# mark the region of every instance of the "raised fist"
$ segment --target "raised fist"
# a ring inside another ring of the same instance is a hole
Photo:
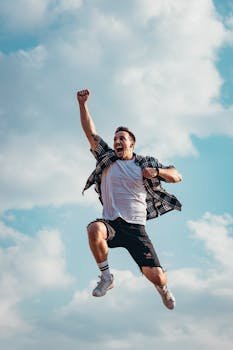
[[[83,103],[87,101],[89,97],[90,94],[88,90],[87,89],[85,90],[81,90],[77,92],[77,99],[79,103]]]

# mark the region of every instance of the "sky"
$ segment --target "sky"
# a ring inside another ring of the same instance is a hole
[[[232,349],[233,341],[233,238],[232,234],[233,216],[232,208],[233,94],[233,5],[232,0],[128,0],[120,1],[94,0],[9,0],[0,2],[0,246],[0,348],[6,350],[40,350],[52,346],[59,350],[85,349],[90,350],[141,350],[147,347],[178,350]],[[173,211],[147,223],[147,229],[162,264],[167,270],[169,285],[177,300],[177,307],[172,312],[166,309],[154,287],[143,277],[126,251],[120,248],[110,251],[109,262],[116,279],[116,286],[103,298],[92,298],[91,293],[99,273],[87,244],[86,227],[91,220],[101,216],[101,207],[92,187],[82,196],[83,186],[95,163],[80,125],[76,91],[87,87],[91,92],[88,105],[98,133],[111,145],[114,131],[118,125],[127,125],[137,136],[136,153],[155,156],[164,164],[174,164],[183,176],[183,182],[176,184],[164,184],[165,189],[176,195],[183,205],[181,212]]]

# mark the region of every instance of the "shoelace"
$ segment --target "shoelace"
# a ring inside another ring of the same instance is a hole
[[[100,279],[101,280],[97,282],[97,285],[102,284],[100,283],[108,282],[108,280],[108,279],[105,280],[102,276],[98,276]],[[110,283],[111,281],[111,279],[109,279]]]

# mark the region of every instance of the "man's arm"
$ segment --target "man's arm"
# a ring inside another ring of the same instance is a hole
[[[158,168],[158,170],[154,168],[150,168],[146,167],[148,168],[143,169],[143,176],[149,179],[151,179],[158,176],[164,179],[166,182],[171,183],[176,183],[182,181],[182,177],[178,172],[175,167],[163,168]]]
[[[172,168],[158,168],[158,175],[156,176],[159,176],[164,179],[168,182],[172,183],[176,183],[182,181],[182,177],[180,173],[179,173],[175,167],[170,167]]]
[[[97,137],[95,126],[88,109],[87,105],[87,101],[89,97],[90,94],[88,90],[82,90],[77,92],[77,99],[79,104],[80,114],[80,119],[83,130],[90,144],[91,148],[94,152],[98,143],[98,135]]]

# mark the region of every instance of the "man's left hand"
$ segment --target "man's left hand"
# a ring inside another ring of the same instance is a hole
[[[157,177],[159,173],[157,169],[153,168],[152,168],[146,167],[148,168],[144,168],[142,172],[143,177],[150,179]]]

